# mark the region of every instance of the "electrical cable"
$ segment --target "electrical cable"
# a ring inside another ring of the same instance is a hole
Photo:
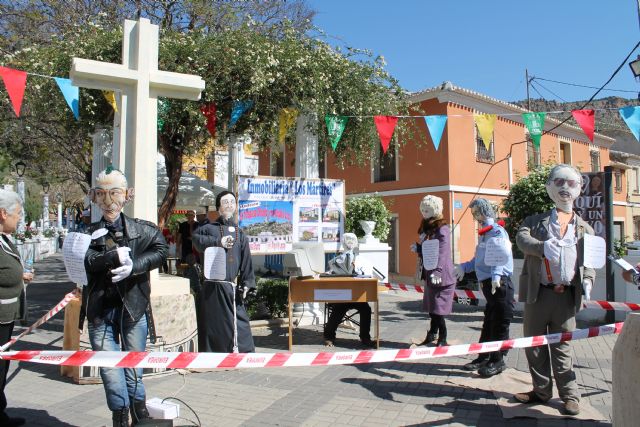
[[[537,85],[548,92],[552,94],[552,95],[566,103],[569,102],[552,91],[540,83],[539,82],[535,82],[536,86]],[[534,83],[532,80],[531,85],[535,84]]]
[[[196,412],[187,403],[180,399],[176,397],[167,397],[162,400],[161,403],[163,403],[167,400],[175,400],[181,403],[187,407],[195,416],[197,420],[197,423],[190,419],[183,417],[178,417],[176,418],[183,419],[192,423],[196,426],[201,427],[201,421],[199,417]]]
[[[615,70],[605,83],[586,101],[583,104],[579,109],[583,109],[592,102],[595,98],[618,73],[627,62],[632,55],[640,45],[638,41],[625,58]],[[509,154],[503,158],[491,164],[489,168],[480,183],[476,192],[472,195],[472,201],[477,197],[481,190],[482,186],[488,177],[493,168],[500,163],[511,158],[514,146],[521,144],[526,143],[527,139],[510,144]],[[543,131],[542,135],[550,133],[565,123],[572,118],[571,114],[548,130]],[[454,225],[452,230],[453,232],[469,209],[468,204]]]
[[[578,87],[593,89],[599,89],[598,87],[571,83],[548,79],[535,76],[531,78],[531,83],[535,80],[540,80],[560,84],[571,86]],[[637,94],[637,91],[617,89],[604,89],[602,90],[615,92],[632,93]]]

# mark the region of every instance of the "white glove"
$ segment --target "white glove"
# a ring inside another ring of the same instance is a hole
[[[592,281],[588,279],[584,279],[586,280],[583,280],[583,285],[584,297],[587,302],[591,299]]]
[[[117,250],[118,255],[119,259],[121,265],[124,265],[127,259],[131,260],[130,255],[130,251],[132,250],[128,247],[118,247]]]
[[[113,274],[112,281],[114,283],[118,282],[123,280],[131,275],[132,271],[133,265],[131,258],[127,258],[120,267],[111,270],[112,276]]]
[[[224,248],[229,249],[233,247],[234,242],[234,238],[231,236],[225,236],[221,238],[221,243]]]
[[[461,281],[464,277],[465,274],[461,266],[462,265],[456,264],[454,266],[454,272],[458,281]]]
[[[432,284],[435,285],[439,285],[442,283],[442,279],[441,274],[440,272],[433,272],[430,276]]]
[[[417,243],[412,243],[410,246],[410,248],[411,252],[418,253],[418,247]]]
[[[494,281],[496,280],[492,280],[491,285],[491,293],[492,295],[495,294],[497,287],[498,289],[501,285],[500,280]]]

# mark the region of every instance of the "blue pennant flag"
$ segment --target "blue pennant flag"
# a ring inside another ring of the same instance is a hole
[[[242,101],[238,100],[233,102],[233,104],[229,126],[231,129],[235,124],[246,111],[252,107],[253,103],[251,100],[247,101]]]
[[[443,131],[447,121],[447,115],[433,115],[429,116],[423,116],[426,123],[436,151],[438,150]]]
[[[71,84],[71,80],[63,78],[54,77],[55,80],[67,103],[71,109],[76,120],[79,120],[79,88]]]
[[[628,107],[620,108],[619,112],[621,116],[637,140],[640,142],[640,106],[630,106]]]

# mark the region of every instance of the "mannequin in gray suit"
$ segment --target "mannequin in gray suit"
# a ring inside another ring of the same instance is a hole
[[[595,278],[595,270],[583,266],[584,234],[594,234],[593,229],[573,211],[573,202],[580,194],[582,179],[580,173],[570,165],[560,164],[552,169],[546,185],[547,192],[555,204],[555,208],[544,213],[527,217],[519,228],[515,242],[525,255],[523,268],[519,283],[519,300],[525,303],[523,325],[524,336],[531,336],[571,331],[575,329],[575,314],[581,309],[583,294],[588,300]],[[533,384],[533,390],[525,393],[518,393],[513,397],[521,403],[544,403],[552,397],[553,375],[560,397],[563,401],[565,413],[576,416],[580,410],[580,395],[572,365],[569,342],[525,348]]]

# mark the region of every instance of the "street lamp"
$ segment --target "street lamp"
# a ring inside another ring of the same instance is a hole
[[[14,164],[17,177],[17,191],[21,199],[23,204],[23,208],[21,212],[21,217],[17,229],[20,233],[24,230],[25,226],[25,211],[24,207],[25,201],[25,185],[23,176],[24,176],[26,168],[26,163],[21,160]]]
[[[640,54],[637,59],[629,63],[630,69],[631,67],[632,72],[636,78],[640,77]]]
[[[43,230],[49,228],[49,192],[50,186],[49,182],[45,181],[43,185],[44,196],[43,197]]]

